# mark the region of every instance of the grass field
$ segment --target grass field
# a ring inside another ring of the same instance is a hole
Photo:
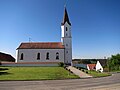
[[[92,75],[94,77],[101,77],[110,76],[111,74],[103,72],[103,73],[98,72],[94,71],[88,71],[88,74]]]
[[[74,75],[74,74],[69,73],[68,71],[61,67],[0,67],[0,80],[45,80],[60,79],[64,79],[75,78],[79,78],[79,77]]]

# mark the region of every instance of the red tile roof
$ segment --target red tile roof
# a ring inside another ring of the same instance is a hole
[[[0,52],[0,61],[6,61],[11,62],[15,62],[15,58],[13,57],[9,54],[4,53]]]
[[[96,64],[87,64],[90,70],[94,70],[96,66]]]
[[[65,48],[64,45],[63,46],[61,42],[30,42],[28,43],[21,43],[19,47],[16,49],[64,49]]]

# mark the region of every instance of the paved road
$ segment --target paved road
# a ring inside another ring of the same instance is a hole
[[[118,74],[114,74],[113,76],[98,78],[81,79],[77,79],[61,80],[54,80],[38,81],[0,81],[0,90],[120,90],[120,73]]]

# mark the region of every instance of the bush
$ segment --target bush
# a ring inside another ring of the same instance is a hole
[[[71,70],[70,73],[73,73]]]
[[[104,68],[104,72],[109,72],[109,68]]]
[[[59,64],[58,62],[59,67],[63,67],[64,65],[63,61],[62,63],[61,61]]]
[[[84,72],[84,69],[81,70]]]

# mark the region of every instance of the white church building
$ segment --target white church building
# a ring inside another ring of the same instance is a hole
[[[16,51],[17,51],[17,56],[16,63],[34,63],[32,62],[37,63],[57,63],[62,62],[66,64],[70,64],[72,61],[72,44],[71,27],[71,23],[70,23],[66,8],[65,7],[64,13],[63,20],[61,24],[61,42],[25,42],[21,43],[19,47],[18,47]]]

